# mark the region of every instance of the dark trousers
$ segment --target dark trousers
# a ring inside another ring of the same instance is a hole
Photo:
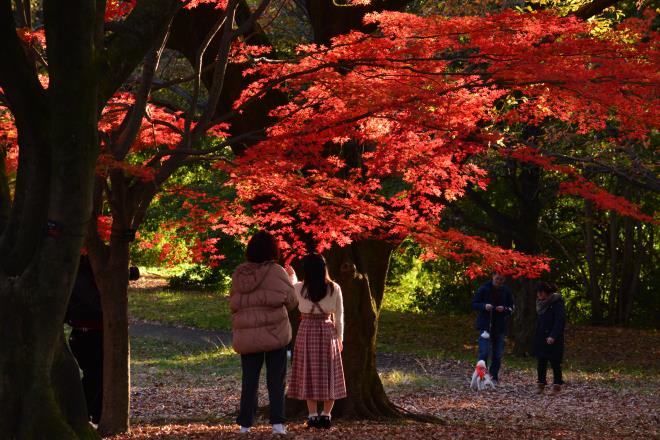
[[[84,331],[79,329],[73,328],[69,338],[69,345],[82,373],[82,384],[86,400],[89,416],[92,421],[98,424],[101,416],[102,398],[102,377],[103,355],[103,332],[100,330],[90,330]]]
[[[559,360],[551,360],[543,358],[538,358],[537,370],[538,376],[538,383],[543,384],[547,384],[547,367],[548,361],[552,367],[553,373],[553,383],[559,385],[563,384],[562,376],[561,361]]]
[[[489,366],[489,372],[495,382],[500,379],[498,377],[505,345],[505,336],[501,334],[491,334],[487,340],[479,335],[478,342],[479,351],[478,360],[484,360]],[[491,362],[487,362],[490,356]]]
[[[273,351],[241,355],[242,379],[240,410],[237,422],[242,427],[252,427],[258,406],[258,389],[260,372],[265,359],[266,367],[266,379],[269,398],[270,416],[270,424],[284,423],[286,420],[284,411],[285,393],[285,382],[287,363],[286,347]]]

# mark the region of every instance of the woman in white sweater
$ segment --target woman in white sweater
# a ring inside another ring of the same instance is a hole
[[[301,321],[296,338],[291,377],[288,392],[289,397],[301,400],[306,400],[309,412],[307,427],[330,428],[331,413],[335,400],[346,397],[346,391],[341,356],[344,324],[342,296],[340,286],[332,281],[328,274],[325,260],[321,254],[311,254],[304,258],[304,281],[295,284],[294,289],[299,302],[298,306],[301,313]],[[323,402],[323,412],[318,416],[318,402]]]

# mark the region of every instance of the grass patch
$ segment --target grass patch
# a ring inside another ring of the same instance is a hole
[[[656,330],[568,325],[566,335],[565,370],[586,377],[613,382],[650,377],[660,381],[660,332]],[[456,315],[440,315],[416,313],[401,310],[401,303],[384,303],[379,324],[378,350],[382,352],[405,354],[436,358],[475,360],[477,353],[476,332],[474,328],[474,314]],[[163,290],[133,289],[129,295],[129,309],[132,316],[139,319],[211,330],[231,330],[231,318],[226,296],[210,292],[188,292]],[[510,352],[513,344],[507,343],[506,362],[508,366],[527,370],[535,368],[535,359],[514,357]],[[167,364],[172,367],[189,362],[193,364],[215,363],[218,359],[212,357],[204,362],[199,353],[191,358],[168,358]],[[164,361],[156,365],[166,365]]]
[[[186,344],[145,337],[131,339],[131,365],[134,374],[144,374],[156,377],[176,373],[194,376],[204,379],[212,379],[217,376],[240,375],[240,357],[230,348],[221,347],[212,349],[200,347],[192,347]]]
[[[411,388],[422,388],[434,385],[442,381],[428,375],[422,375],[411,372],[408,372],[400,370],[390,370],[385,372],[379,373],[380,379],[387,391],[396,391],[403,388],[408,390]]]
[[[188,292],[163,290],[151,291],[131,290],[128,297],[129,305],[129,311],[132,317],[143,320],[159,322],[174,325],[180,325],[210,330],[231,330],[231,315],[228,305],[227,297],[218,293],[206,292]]]
[[[660,381],[660,333],[656,330],[579,325],[568,325],[566,332],[566,340],[564,365],[567,371],[574,371],[581,375],[615,382],[621,379],[633,379],[651,376]],[[382,310],[379,326],[378,350],[393,353],[411,354],[439,358],[474,360],[477,355],[477,333],[474,327],[474,314],[446,316],[406,312]],[[522,358],[511,355],[512,344],[508,342],[506,348],[506,363],[510,366],[523,369],[533,369],[536,365],[535,358]]]

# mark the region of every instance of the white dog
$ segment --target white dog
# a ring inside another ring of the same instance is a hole
[[[472,390],[478,391],[482,391],[489,387],[492,389],[496,389],[487,370],[485,362],[483,360],[479,360],[476,366],[475,370],[473,374],[470,386]]]

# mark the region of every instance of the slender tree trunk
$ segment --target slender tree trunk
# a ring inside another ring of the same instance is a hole
[[[0,163],[3,164],[0,168],[0,233],[4,230],[9,220],[10,213],[11,207],[11,197],[9,187],[9,183],[8,178],[4,164],[5,158],[4,154],[0,154]]]
[[[635,246],[636,252],[633,261],[633,265],[631,279],[626,297],[626,301],[623,310],[623,323],[629,325],[631,320],[635,295],[639,287],[641,268],[643,263],[645,250],[643,240],[643,235],[640,227],[638,224],[637,231],[637,237],[635,241]]]
[[[100,293],[103,318],[103,398],[99,431],[104,435],[112,435],[128,431],[130,427],[130,341],[128,331],[128,273],[130,252],[129,245],[133,237],[133,228],[138,227],[131,222],[135,217],[135,206],[127,201],[127,188],[129,188],[127,178],[119,173],[114,173],[112,181],[112,191],[108,196],[112,211],[113,222],[109,244],[105,244],[98,235],[96,224],[90,225],[87,242],[94,275]],[[100,212],[102,197],[102,179],[97,179],[94,213]]]
[[[599,271],[597,266],[594,233],[594,222],[593,203],[585,199],[584,210],[585,253],[589,274],[589,285],[587,286],[589,297],[591,301],[592,311],[591,321],[594,323],[601,323],[603,319],[601,296],[601,291],[598,282]]]
[[[609,247],[610,257],[609,261],[610,275],[609,298],[609,323],[616,323],[617,297],[616,293],[619,278],[617,269],[618,265],[618,252],[619,236],[618,215],[614,212],[610,212],[609,231]]]
[[[376,341],[378,326],[378,321],[390,256],[394,248],[392,244],[383,241],[369,240],[362,240],[342,248],[335,247],[326,254],[332,277],[341,285],[344,300],[345,320],[345,340],[343,358],[348,397],[337,402],[336,413],[344,417],[374,419],[384,417],[397,417],[401,414],[390,401],[385,392],[376,369]]]
[[[629,217],[624,220],[624,246],[621,264],[621,283],[618,290],[617,322],[623,324],[628,324],[631,316],[633,297],[638,284],[639,273],[641,269],[641,246],[635,236],[635,221]]]
[[[128,330],[128,301],[127,297],[129,256],[128,241],[112,240],[110,247],[109,258],[106,265],[101,268],[94,263],[95,277],[100,292],[103,315],[103,399],[101,420],[99,426],[99,431],[105,436],[128,431],[129,427],[130,393],[130,348]]]

